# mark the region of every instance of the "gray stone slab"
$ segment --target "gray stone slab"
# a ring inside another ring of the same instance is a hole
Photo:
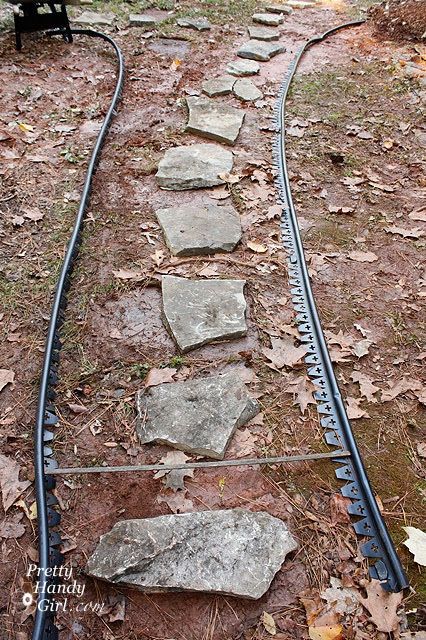
[[[293,9],[289,6],[284,4],[270,4],[265,7],[265,11],[270,13],[283,14],[287,15],[291,13]]]
[[[219,206],[215,204],[201,204],[199,205],[187,205],[157,210],[156,215],[164,234],[167,245],[173,255],[180,256],[201,255],[212,254],[218,252],[231,252],[241,239],[241,225],[239,216],[235,209],[229,205]]]
[[[128,585],[149,593],[180,591],[218,593],[257,600],[268,590],[273,578],[282,565],[288,553],[294,551],[298,545],[283,521],[263,512],[252,512],[242,509],[231,509],[160,516],[153,518],[120,521],[107,533],[101,536],[99,544],[88,561],[85,571],[91,576],[119,585]]]
[[[222,279],[200,280],[193,280],[167,275],[162,277],[163,310],[165,322],[181,351],[186,352],[213,341],[231,339],[245,336],[247,332],[246,315],[246,303],[244,295],[245,280],[228,280]]]
[[[185,130],[216,141],[233,145],[236,141],[245,116],[244,111],[210,99],[206,97],[188,97],[186,100],[189,111],[189,119]]]
[[[236,429],[244,424],[259,412],[258,402],[249,397],[245,385],[234,371],[230,373],[206,378],[158,385],[137,393],[137,408],[138,412],[137,433],[142,443],[157,442],[187,452],[222,460],[230,440]]]
[[[244,101],[254,101],[259,99],[263,97],[262,93],[250,79],[243,78],[236,81],[233,90],[235,96]]]
[[[103,14],[92,11],[84,11],[81,15],[71,20],[79,24],[92,25],[100,25],[109,26],[113,25],[115,19],[115,15],[111,13],[107,14]]]
[[[200,31],[203,31],[211,29],[211,25],[209,21],[205,18],[182,18],[177,20],[178,26],[185,28],[189,28]]]
[[[274,41],[279,40],[280,34],[278,30],[260,26],[248,26],[248,32],[251,39],[255,39],[263,41]]]
[[[278,14],[262,13],[257,13],[252,16],[254,22],[269,26],[277,26],[283,22],[283,16]]]
[[[231,152],[217,145],[203,143],[186,146],[169,148],[160,162],[156,176],[159,186],[165,189],[182,190],[216,186],[225,183],[218,175],[231,172],[233,164],[233,157]]]
[[[316,2],[307,1],[295,0],[287,0],[287,2],[288,6],[296,9],[313,8],[317,6]]]
[[[236,60],[228,63],[226,70],[229,74],[236,76],[250,76],[259,73],[260,65],[256,61],[248,60]]]
[[[202,91],[210,97],[220,96],[230,94],[232,91],[233,86],[235,82],[235,77],[228,75],[223,75],[216,78],[213,78],[202,83]]]
[[[249,41],[241,45],[237,52],[237,55],[242,58],[247,58],[252,60],[267,61],[271,59],[274,56],[285,51],[284,45],[278,43],[255,40],[249,40]]]
[[[155,17],[151,15],[141,14],[129,14],[129,24],[132,26],[147,26],[147,27],[156,25],[160,21]]]

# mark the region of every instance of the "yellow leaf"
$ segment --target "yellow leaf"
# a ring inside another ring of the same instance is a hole
[[[35,501],[30,505],[29,512],[29,518],[30,520],[34,520],[37,519],[37,505]]]
[[[270,614],[265,611],[262,614],[261,621],[266,631],[271,635],[276,635],[276,627],[275,622],[273,618]]]
[[[264,253],[267,251],[267,247],[263,244],[253,241],[248,241],[247,243],[247,247],[251,250],[257,253]]]
[[[181,64],[182,64],[182,60],[176,58],[176,59],[173,60],[171,65],[169,70],[176,71]]]
[[[309,627],[309,638],[312,640],[340,640],[342,637],[343,626],[339,624],[340,625],[327,626]]]
[[[31,125],[26,124],[22,122],[18,122],[18,125],[21,130],[25,132],[30,132],[34,131],[34,127]]]

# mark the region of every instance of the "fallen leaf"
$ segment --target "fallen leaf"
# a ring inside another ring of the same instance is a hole
[[[38,221],[42,219],[44,215],[38,208],[22,208],[22,210],[24,217],[29,219],[33,221]]]
[[[376,626],[378,631],[390,633],[399,628],[400,617],[397,614],[397,610],[402,601],[403,595],[402,591],[398,593],[389,592],[384,590],[379,580],[371,580],[366,587],[367,598],[359,598],[362,604],[370,614],[370,621]]]
[[[284,366],[291,367],[295,366],[307,352],[307,347],[303,345],[296,347],[294,346],[293,338],[275,338],[271,337],[271,344],[272,348],[263,348],[262,350],[264,355],[271,361],[273,365],[279,369],[283,368]]]
[[[5,518],[0,524],[0,538],[8,538],[6,539],[14,538],[18,538],[25,534],[25,526],[21,522],[24,515],[23,513],[18,513],[8,518]]]
[[[351,351],[359,358],[363,357],[369,353],[369,348],[373,343],[373,342],[367,339],[363,339],[363,340],[357,342],[351,347]]]
[[[354,212],[354,208],[350,207],[340,206],[329,205],[328,208],[329,212],[334,213],[336,213],[349,214]]]
[[[402,527],[409,537],[403,544],[407,547],[414,557],[414,561],[418,564],[422,566],[426,566],[426,533],[419,529],[414,527],[408,526],[409,527]]]
[[[229,449],[229,453],[231,457],[239,458],[253,454],[255,450],[256,440],[257,442],[257,436],[251,433],[250,429],[246,429],[242,430],[241,429],[237,430],[232,439]]]
[[[393,225],[393,226],[385,228],[385,231],[388,233],[400,235],[406,238],[413,238],[417,239],[425,235],[425,232],[417,228],[413,229],[406,229]]]
[[[426,222],[426,207],[421,207],[423,208],[414,211],[410,213],[408,217],[413,220],[415,221],[419,221]]]
[[[0,485],[2,493],[2,497],[4,510],[6,512],[9,508],[30,485],[29,481],[19,481],[20,465],[15,460],[0,453]]]
[[[85,413],[88,411],[88,408],[80,404],[68,403],[68,406],[70,410],[74,413],[78,414]]]
[[[384,402],[390,401],[400,395],[404,394],[409,391],[415,392],[423,390],[423,384],[419,380],[407,378],[403,378],[392,385],[390,389],[382,391],[381,397],[381,401]]]
[[[330,587],[322,591],[320,595],[337,614],[344,615],[354,613],[359,606],[359,595],[357,590],[351,588],[343,587],[342,581],[339,578],[331,576],[330,581]],[[350,504],[351,502],[348,498],[343,498]]]
[[[275,636],[276,634],[276,626],[274,618],[267,612],[265,610],[262,614],[261,618],[261,622],[265,630],[271,635]]]
[[[395,142],[393,139],[389,138],[385,138],[382,143],[382,147],[388,150],[392,149],[395,143]]]
[[[291,126],[286,128],[286,134],[289,136],[294,137],[301,138],[304,136],[305,130],[302,128],[295,126]]]
[[[182,60],[175,58],[172,62],[169,68],[171,71],[175,71],[179,68],[182,63]]]
[[[27,132],[32,132],[34,131],[34,127],[31,125],[27,124],[23,122],[17,122],[18,126],[22,131]]]
[[[26,219],[22,216],[16,215],[18,216],[14,216],[11,221],[14,226],[21,226],[24,224],[25,220]]]
[[[155,473],[154,478],[157,479],[162,478],[166,488],[170,488],[175,492],[179,490],[186,490],[184,483],[185,476],[193,477],[194,473],[194,469],[177,469],[175,470],[160,470]],[[161,464],[184,464],[191,458],[181,451],[170,451],[158,461]]]
[[[370,263],[375,261],[378,260],[378,256],[372,252],[353,251],[348,254],[348,258],[354,261],[361,262],[368,262]]]
[[[302,414],[304,414],[309,404],[316,404],[313,394],[318,388],[305,376],[303,375],[289,382],[287,386],[282,390],[286,393],[292,393],[294,398],[294,404],[299,405]]]
[[[257,253],[265,253],[267,250],[267,246],[261,243],[254,241],[248,241],[247,243],[247,247],[251,250]]]
[[[422,458],[426,458],[426,442],[422,442],[417,444],[417,454]]]
[[[331,523],[334,527],[337,524],[345,524],[350,522],[350,517],[348,511],[348,506],[352,504],[351,500],[345,497],[340,493],[335,493],[330,496],[330,501]]]
[[[114,595],[108,595],[107,602],[102,605],[100,616],[103,617],[107,617],[109,622],[124,621],[125,615],[125,603],[126,605],[125,596],[116,594]]]
[[[126,280],[130,279],[141,278],[142,274],[140,271],[132,270],[120,269],[118,270],[112,271],[113,275],[118,279]]]
[[[279,205],[272,205],[267,209],[267,213],[266,216],[268,220],[271,220],[275,218],[280,218],[282,214],[282,207]]]
[[[338,624],[331,626],[321,626],[309,627],[309,638],[312,640],[342,640],[342,633],[343,629],[342,625]]]
[[[347,415],[350,420],[358,419],[371,416],[359,406],[362,400],[351,397],[346,397],[347,409]]]
[[[351,375],[351,379],[359,384],[360,390],[361,395],[365,397],[368,401],[374,403],[379,402],[374,396],[374,394],[381,390],[379,387],[375,386],[371,378],[362,373],[358,371],[354,371]]]
[[[174,368],[166,367],[161,369],[159,368],[152,368],[149,372],[145,379],[144,383],[146,387],[156,386],[164,383],[168,383],[173,382],[173,377],[176,373],[178,369]]]
[[[218,174],[218,177],[226,183],[229,184],[236,184],[241,181],[241,177],[235,174],[233,174],[229,172],[223,172],[225,173]]]
[[[15,373],[12,370],[0,369],[0,392],[6,385],[11,384],[13,385],[15,377]]]
[[[167,496],[157,496],[157,502],[160,504],[165,502],[173,513],[182,513],[189,512],[193,511],[194,507],[192,500],[185,498],[184,492],[180,492],[173,495]]]

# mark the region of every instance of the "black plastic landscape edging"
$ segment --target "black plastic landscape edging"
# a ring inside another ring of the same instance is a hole
[[[274,157],[278,174],[276,181],[282,213],[280,226],[283,243],[288,255],[288,271],[292,297],[301,342],[306,345],[308,350],[305,360],[308,365],[308,374],[317,388],[315,395],[321,425],[325,430],[325,439],[328,444],[351,452],[349,457],[336,456],[335,460],[339,465],[335,475],[346,483],[341,489],[342,494],[352,500],[347,512],[358,519],[353,523],[356,533],[369,539],[360,547],[364,557],[376,559],[370,566],[370,577],[380,580],[384,590],[398,592],[408,586],[408,581],[383,518],[377,504],[349,421],[336,378],[313,295],[296,213],[291,191],[286,155],[285,138],[285,109],[289,89],[300,61],[308,49],[341,29],[362,24],[363,19],[339,25],[309,40],[298,52],[289,67],[282,83],[276,107],[276,138],[274,144]]]

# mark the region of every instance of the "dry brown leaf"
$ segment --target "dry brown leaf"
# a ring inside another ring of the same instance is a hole
[[[194,507],[192,500],[185,498],[185,492],[180,492],[172,495],[162,496],[157,496],[157,501],[159,504],[164,503],[168,506],[173,513],[184,513],[193,511]]]
[[[338,334],[335,334],[330,331],[325,330],[325,334],[329,344],[338,344],[343,350],[351,348],[355,344],[355,340],[352,336],[348,335],[344,335],[341,329]]]
[[[354,208],[350,207],[342,206],[336,205],[338,206],[332,205],[328,205],[328,209],[330,213],[336,213],[349,214],[354,212]]]
[[[275,338],[271,337],[271,344],[272,348],[263,348],[262,350],[265,356],[271,361],[273,365],[279,369],[283,368],[284,366],[291,367],[295,366],[307,352],[307,347],[303,345],[296,347],[294,346],[293,338]]]
[[[250,429],[246,429],[242,430],[241,429],[237,430],[232,439],[231,444],[229,448],[229,453],[231,457],[239,458],[253,454],[255,452],[257,436],[251,433]]]
[[[247,243],[247,247],[251,250],[257,253],[265,253],[267,250],[267,246],[261,243],[254,241],[248,241]]]
[[[393,234],[400,235],[405,238],[413,238],[417,239],[424,236],[425,232],[422,230],[417,228],[413,229],[405,229],[399,226],[393,225],[393,226],[385,228],[385,232]]]
[[[68,406],[70,410],[74,413],[79,414],[88,412],[88,408],[80,404],[68,403]]]
[[[363,340],[357,342],[352,346],[351,351],[359,358],[363,357],[369,353],[369,349],[370,347],[373,343],[372,341],[367,339],[363,339]]]
[[[408,217],[412,220],[417,221],[426,222],[426,207],[423,207],[410,213]]]
[[[309,404],[316,404],[313,394],[317,389],[313,383],[305,376],[303,375],[289,382],[289,384],[284,389],[284,393],[292,393],[294,398],[294,404],[299,405],[302,414],[304,414]]]
[[[371,416],[359,406],[362,400],[351,397],[346,397],[347,409],[347,415],[350,420],[358,419]]]
[[[125,280],[135,279],[139,279],[142,277],[142,273],[140,271],[132,270],[121,269],[117,270],[113,270],[112,272],[114,276],[118,279]]]
[[[422,442],[417,444],[417,454],[422,458],[426,458],[426,442]]]
[[[194,473],[194,469],[176,469],[174,470],[160,470],[155,473],[154,478],[157,479],[162,478],[166,488],[170,488],[175,492],[179,490],[186,490],[184,483],[185,476],[193,477]],[[191,458],[181,451],[172,451],[169,452],[159,460],[159,463],[164,464],[184,464]]]
[[[350,521],[350,517],[348,511],[348,506],[352,504],[351,500],[343,496],[339,493],[330,495],[330,500],[331,525],[335,526],[337,524],[346,524]]]
[[[5,369],[0,369],[0,391],[8,384],[13,384],[15,378],[15,374],[14,371]]]
[[[372,252],[368,251],[369,252],[357,251],[353,251],[348,254],[348,258],[354,261],[361,262],[368,262],[370,263],[375,261],[378,260],[378,256]]]
[[[156,386],[164,383],[168,383],[173,382],[173,377],[176,373],[178,369],[174,368],[166,367],[161,369],[159,368],[155,368],[151,369],[145,379],[144,383],[146,387]]]
[[[25,526],[21,522],[24,515],[23,513],[18,513],[8,518],[5,518],[0,524],[0,538],[18,538],[25,534]]]
[[[390,401],[398,396],[407,392],[407,391],[411,391],[414,393],[417,391],[422,391],[424,386],[419,380],[408,378],[403,378],[392,385],[389,390],[382,391],[381,397],[381,401],[384,402]]]
[[[379,387],[375,386],[371,378],[362,373],[358,371],[354,371],[351,375],[351,379],[359,384],[360,390],[361,395],[365,397],[368,401],[374,403],[378,402],[374,395],[376,393],[381,390]]]
[[[401,603],[403,596],[403,592],[395,593],[389,592],[384,590],[379,580],[373,580],[366,586],[367,598],[359,598],[362,604],[370,614],[370,620],[376,626],[378,631],[390,633],[398,629],[400,620],[397,614],[397,610]]]
[[[2,493],[2,497],[4,510],[6,512],[10,507],[31,484],[29,481],[19,481],[20,466],[16,461],[0,453],[0,485]]]
[[[271,635],[275,636],[276,634],[276,626],[274,618],[267,612],[265,610],[262,614],[261,619],[262,624],[266,631]]]
[[[152,253],[149,257],[153,260],[157,267],[161,266],[165,258],[165,254],[164,251],[160,250],[156,250],[153,255]]]

